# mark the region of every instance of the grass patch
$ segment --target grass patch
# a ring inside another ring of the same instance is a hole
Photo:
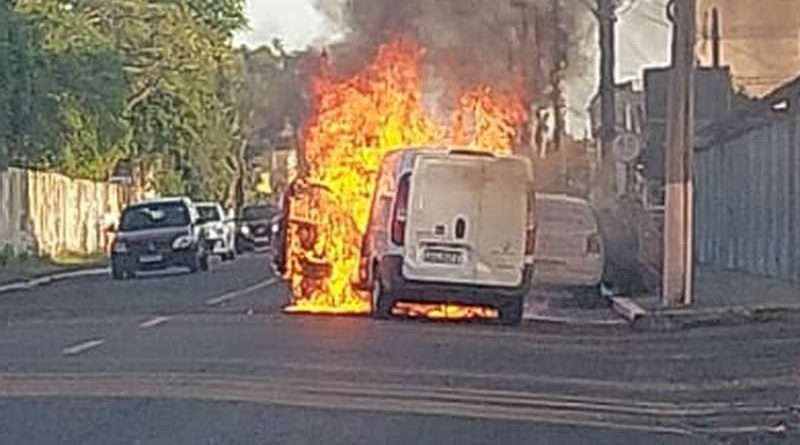
[[[101,267],[105,266],[107,260],[103,254],[86,255],[70,253],[65,253],[56,257],[50,258],[22,254],[16,256],[0,253],[0,284],[5,284],[28,280],[50,274],[86,268]]]

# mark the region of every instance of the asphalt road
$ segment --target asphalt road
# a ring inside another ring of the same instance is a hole
[[[0,296],[0,444],[443,444],[796,444],[800,390],[800,326],[778,323],[696,329],[678,332],[641,332],[622,327],[579,327],[537,323],[511,328],[485,322],[458,323],[399,320],[379,322],[359,317],[288,316],[279,312],[288,295],[285,286],[270,275],[266,256],[249,256],[229,264],[219,264],[207,275],[167,274],[118,283],[103,277],[84,278]]]

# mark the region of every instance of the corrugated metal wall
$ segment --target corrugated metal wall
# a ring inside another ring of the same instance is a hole
[[[756,274],[791,280],[800,280],[800,255],[798,251],[800,236],[800,155],[800,115],[781,117],[775,116],[770,123],[727,141],[717,143],[696,153],[695,175],[696,195],[696,242],[697,256],[700,263],[741,270]]]

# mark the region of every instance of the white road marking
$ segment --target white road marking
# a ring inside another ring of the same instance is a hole
[[[139,324],[139,328],[145,329],[152,328],[170,321],[173,317],[164,316],[160,316],[146,321]]]
[[[261,289],[269,287],[276,283],[277,279],[274,278],[240,290],[227,293],[222,295],[205,301],[205,305],[210,306],[215,306],[220,304]]]
[[[76,355],[91,349],[99,346],[105,343],[105,340],[97,339],[83,342],[70,347],[66,348],[62,351],[63,355],[71,356],[72,355]]]

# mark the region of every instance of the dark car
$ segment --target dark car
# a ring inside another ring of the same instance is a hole
[[[237,222],[236,243],[237,252],[251,251],[257,248],[270,246],[276,231],[276,218],[280,216],[278,210],[271,206],[267,205],[247,205],[241,209]]]
[[[196,211],[190,200],[183,198],[169,198],[143,202],[127,207],[122,214],[111,253],[111,261],[112,277],[117,280],[135,276],[137,271],[144,271],[164,269],[172,267],[184,267],[193,273],[209,269],[209,254]]]

